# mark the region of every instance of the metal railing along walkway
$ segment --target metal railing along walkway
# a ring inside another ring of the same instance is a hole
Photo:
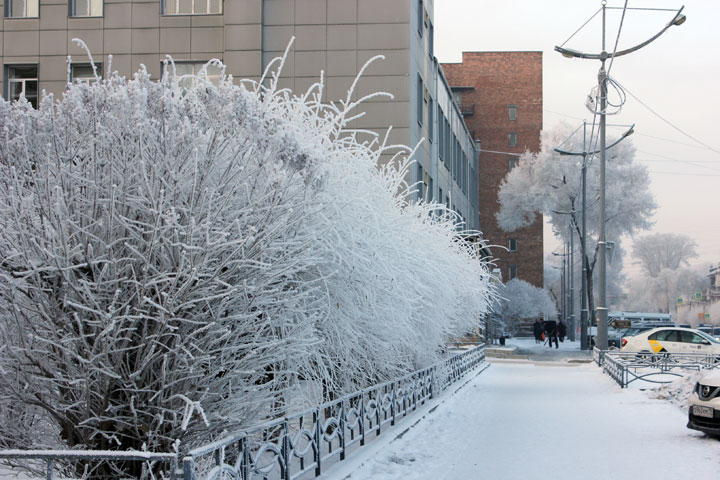
[[[720,357],[716,354],[684,353],[647,353],[623,352],[616,350],[599,350],[596,346],[593,350],[593,359],[603,370],[623,388],[638,380],[656,384],[670,383],[676,379],[667,377],[684,377],[684,371],[689,370],[699,371],[720,368]]]
[[[92,464],[103,462],[143,462],[143,472],[162,471],[161,477],[180,480],[269,479],[288,480],[318,477],[326,464],[345,460],[347,455],[394,425],[398,421],[443,391],[466,374],[485,363],[485,346],[480,345],[429,367],[407,375],[351,394],[298,414],[270,421],[228,436],[220,440],[192,450],[182,458],[173,453],[152,453],[136,451],[78,451],[0,450],[0,458],[16,464],[29,461],[44,462],[45,479],[57,478],[56,468],[78,460],[88,461],[88,471],[92,471]],[[158,462],[167,466],[158,469]]]

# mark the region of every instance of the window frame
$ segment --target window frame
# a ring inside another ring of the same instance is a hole
[[[89,62],[72,62],[70,68],[70,82],[74,83],[76,79],[83,83],[89,84],[96,79],[92,78],[88,78],[88,79],[76,77],[74,70],[77,67],[89,67],[92,71],[92,64]],[[99,79],[102,80],[103,78],[103,62],[95,62],[95,66],[99,75]]]
[[[517,117],[518,107],[515,105],[508,105],[508,110],[509,120],[512,121],[517,121]]]
[[[422,0],[418,0],[417,4],[418,8],[418,13],[417,17],[418,25],[418,32],[421,39],[423,37],[424,21],[424,1]]]
[[[35,0],[35,6],[37,13],[36,15],[12,15],[12,8],[13,0],[5,0],[4,5],[4,19],[28,19],[39,18],[39,12],[40,0]],[[27,6],[27,0],[25,0],[25,7],[26,13],[28,9]]]
[[[428,133],[427,135],[429,143],[434,143],[434,100],[430,95],[428,98]]]
[[[194,67],[198,67],[197,70],[194,68],[192,73],[188,75],[198,75],[199,71],[206,65],[211,61],[209,60],[176,60],[172,63],[174,63],[175,67],[182,65],[191,65]],[[168,75],[170,75],[172,67],[171,63],[162,62],[161,67],[161,74],[164,75],[166,67],[168,70]],[[217,85],[210,79],[214,77],[208,74],[207,78],[213,85]],[[189,88],[182,85],[178,85],[182,88]],[[186,75],[188,74],[180,74],[179,76]],[[222,73],[222,69],[220,69],[220,74]],[[176,72],[177,74],[177,67]]]
[[[508,251],[511,252],[517,252],[517,238],[508,238]]]
[[[517,278],[518,278],[518,265],[509,265],[509,280],[511,280]]]
[[[417,94],[416,98],[417,104],[416,111],[418,125],[423,126],[424,106],[425,101],[424,98],[424,82],[422,77],[419,72],[417,75]]]
[[[96,15],[86,14],[88,15],[81,14],[77,14],[77,0],[68,0],[68,17],[73,18],[100,18],[104,17],[104,0],[88,0],[89,7],[93,1],[96,1],[100,3],[100,14]]]
[[[516,157],[510,157],[508,160],[508,172],[512,171],[513,169],[517,167],[518,163],[518,158]]]
[[[10,102],[18,100],[21,97],[11,98],[11,83],[21,83],[23,86],[20,94],[24,94],[26,90],[26,83],[29,81],[36,81],[36,93],[34,97],[34,103],[33,107],[37,109],[40,100],[39,77],[39,64],[35,63],[20,63],[12,64],[5,64],[3,70],[3,97]],[[17,81],[16,77],[11,77],[11,71],[16,68],[29,67],[35,66],[35,77],[21,78]],[[33,104],[32,97],[29,98],[25,96],[26,100],[32,104]]]
[[[509,132],[511,133],[508,133],[508,138],[509,146],[511,146],[512,147],[517,146],[517,133],[513,132]]]
[[[166,5],[168,1],[175,1],[173,0],[161,0],[161,11],[163,16],[192,16],[215,15],[223,15],[224,11],[224,0],[218,0],[219,8],[219,12],[195,13],[195,2],[209,2],[213,0],[190,0],[192,3],[192,12],[186,13],[168,13]]]

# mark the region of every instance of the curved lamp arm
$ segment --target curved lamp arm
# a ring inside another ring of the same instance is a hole
[[[576,156],[582,156],[598,154],[601,150],[597,150],[590,152],[571,152],[556,148],[552,149],[561,155]],[[635,124],[632,124],[630,128],[616,141],[610,145],[606,146],[606,150],[611,148],[617,145],[623,140],[634,133],[634,128]]]
[[[681,13],[685,6],[682,6],[677,12],[673,18],[665,27],[652,37],[645,41],[633,47],[610,54],[604,51],[598,54],[592,54],[580,52],[575,50],[558,46],[554,47],[554,50],[557,51],[567,58],[574,58],[591,59],[604,60],[625,55],[641,49],[655,40],[663,34],[668,29],[674,25],[678,26],[685,22],[686,16]]]

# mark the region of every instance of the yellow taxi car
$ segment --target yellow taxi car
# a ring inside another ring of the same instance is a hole
[[[694,329],[675,327],[662,327],[639,333],[634,336],[622,337],[620,352],[634,352],[642,354],[677,353],[683,353],[720,354],[720,340],[703,332]]]

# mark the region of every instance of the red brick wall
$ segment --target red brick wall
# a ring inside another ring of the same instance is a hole
[[[522,153],[526,150],[538,151],[542,126],[542,52],[463,52],[463,63],[441,65],[451,86],[475,87],[462,92],[462,105],[475,105],[474,115],[464,117],[468,127],[482,143],[482,149],[501,152]],[[517,239],[517,252],[509,252],[497,247],[492,250],[505,282],[510,278],[510,265],[517,265],[517,277],[539,287],[543,287],[543,224],[541,216],[531,226],[509,233],[504,232],[498,225],[495,216],[499,208],[497,197],[500,183],[509,170],[512,156],[482,152],[479,158],[479,195],[480,227],[490,244],[508,247],[510,238]],[[510,120],[508,108],[511,104],[518,107],[516,120]],[[517,146],[509,146],[508,133],[517,133]]]

